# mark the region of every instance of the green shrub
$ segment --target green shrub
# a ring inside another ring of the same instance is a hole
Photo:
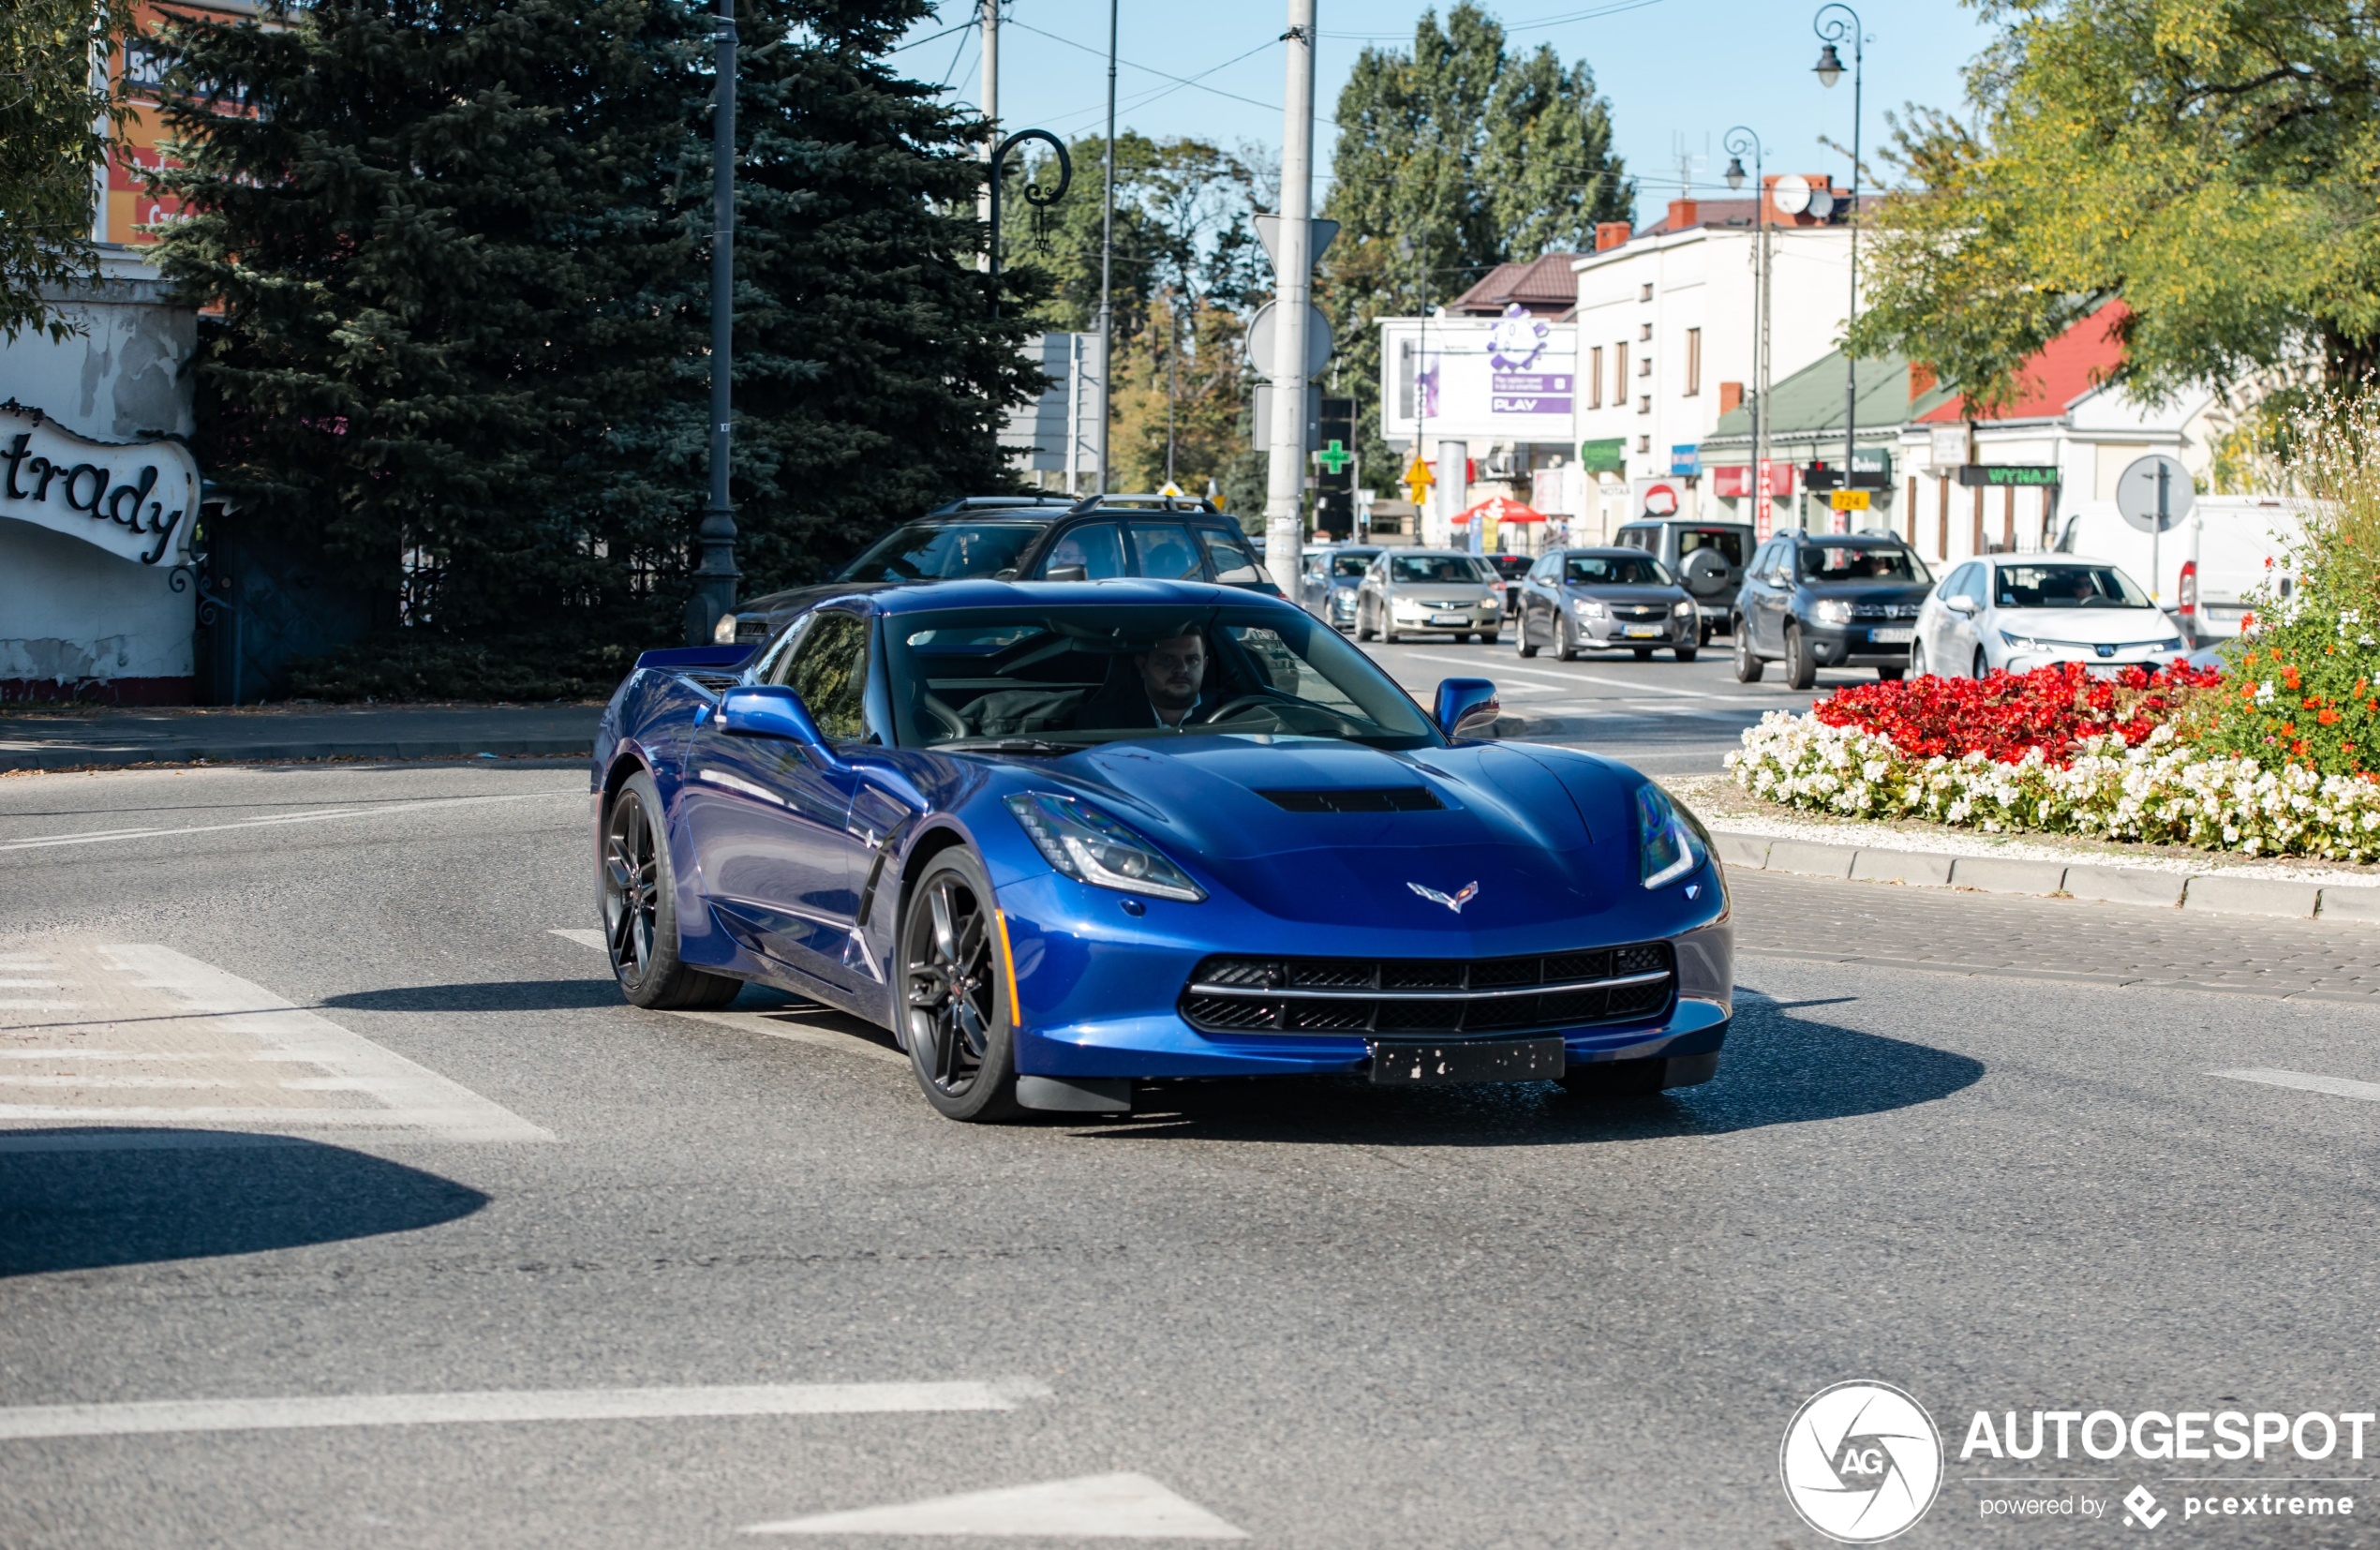
[[[608,698],[633,663],[637,648],[615,644],[558,645],[550,639],[533,636],[486,642],[462,642],[407,631],[378,634],[319,657],[298,659],[290,667],[290,692],[297,697],[346,702],[367,700],[600,700]]]

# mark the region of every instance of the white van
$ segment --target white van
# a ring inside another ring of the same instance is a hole
[[[2197,499],[2189,518],[2157,541],[2153,573],[2151,536],[2126,523],[2112,501],[2087,501],[2065,519],[2057,546],[2060,552],[2106,556],[2147,582],[2194,648],[2239,636],[2249,593],[2271,580],[2284,598],[2293,583],[2286,572],[2290,550],[2301,538],[2303,502],[2258,496],[2205,496]]]

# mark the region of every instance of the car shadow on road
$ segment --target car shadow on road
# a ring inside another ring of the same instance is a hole
[[[1716,1079],[1707,1084],[1634,1097],[1585,1097],[1547,1082],[1383,1089],[1358,1076],[1142,1084],[1133,1119],[1078,1132],[1102,1139],[1209,1139],[1221,1140],[1457,1146],[1548,1145],[1718,1134],[1885,1111],[1942,1099],[1979,1081],[1986,1067],[1968,1056],[1798,1014],[1792,1005],[1739,989],[1733,1023]]]
[[[470,1215],[488,1203],[488,1196],[440,1176],[347,1149],[294,1138],[156,1128],[0,1131],[0,1276],[120,1266],[259,1252],[413,1230]]]
[[[615,980],[609,977],[459,983],[392,988],[351,992],[327,997],[317,1005],[323,1008],[400,1012],[529,1011],[573,1010],[622,1005],[621,993]]]

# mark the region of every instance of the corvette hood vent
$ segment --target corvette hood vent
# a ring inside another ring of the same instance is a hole
[[[1372,813],[1442,810],[1444,805],[1432,790],[1418,784],[1385,787],[1290,790],[1262,790],[1257,793],[1287,812],[1301,812]]]

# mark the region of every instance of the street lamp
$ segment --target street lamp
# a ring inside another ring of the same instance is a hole
[[[1850,215],[1850,301],[1846,322],[1847,331],[1856,320],[1858,201],[1860,171],[1860,127],[1863,81],[1864,43],[1860,18],[1850,7],[1836,0],[1819,9],[1813,20],[1814,32],[1822,38],[1822,52],[1814,69],[1823,87],[1832,88],[1844,73],[1837,46],[1847,39],[1854,50],[1852,73],[1854,86]],[[1856,365],[1846,348],[1847,394],[1843,487],[1850,487],[1856,432]]]
[[[1071,183],[1071,159],[1065,146],[1050,132],[1035,128],[1019,131],[1002,142],[990,157],[989,172],[989,272],[990,282],[990,313],[996,319],[999,314],[999,283],[1002,266],[1002,229],[1001,205],[1004,163],[1010,152],[1025,142],[1036,140],[1049,145],[1057,159],[1060,176],[1055,189],[1045,194],[1034,187],[1029,178],[1022,190],[1028,204],[1037,211],[1046,209],[1063,200]]]
[[[737,530],[729,491],[732,391],[733,248],[734,222],[735,86],[737,37],[733,0],[717,0],[714,146],[714,233],[711,285],[710,423],[710,504],[698,529],[701,555],[688,608],[687,630],[690,645],[734,644],[737,570],[735,558]]]
[[[1753,406],[1752,470],[1757,481],[1753,500],[1757,536],[1763,541],[1770,535],[1770,524],[1758,519],[1770,509],[1767,435],[1768,418],[1769,330],[1768,326],[1769,246],[1763,144],[1755,132],[1741,126],[1729,129],[1722,142],[1732,155],[1724,178],[1731,190],[1741,189],[1746,178],[1741,157],[1748,150],[1752,156],[1756,204],[1755,357],[1753,366]]]

